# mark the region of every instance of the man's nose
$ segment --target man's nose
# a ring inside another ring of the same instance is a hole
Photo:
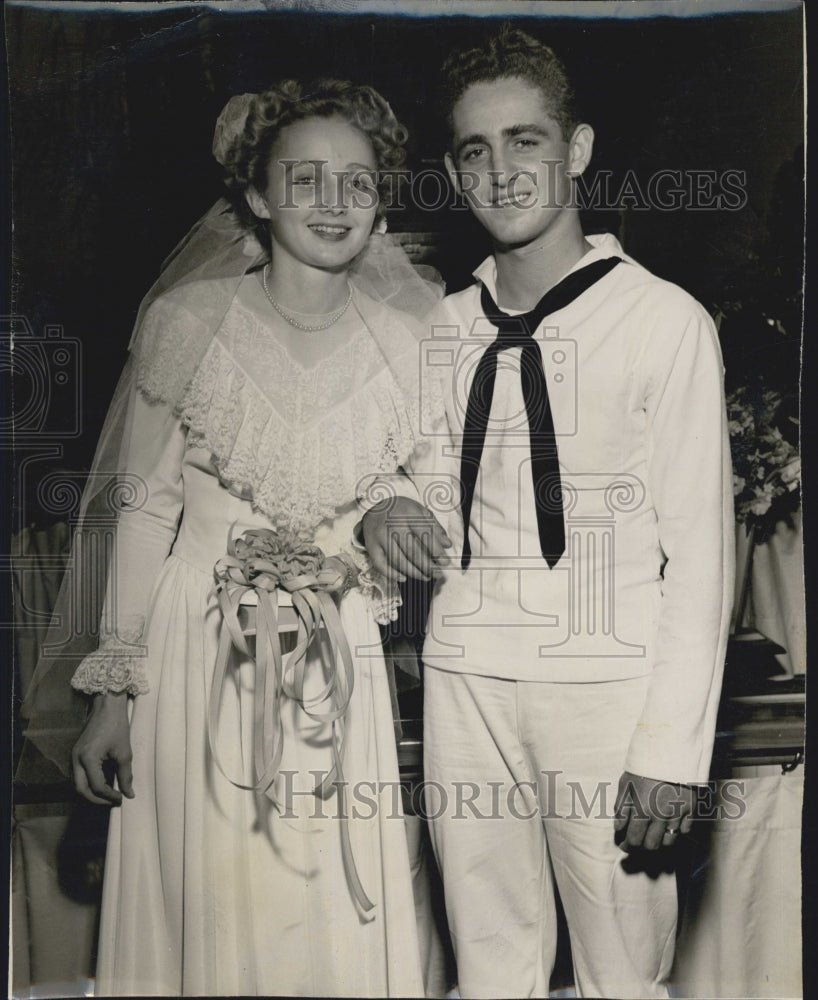
[[[491,180],[492,190],[502,192],[507,188],[512,170],[512,165],[509,158],[505,153],[497,151],[491,154],[489,166],[489,175]]]

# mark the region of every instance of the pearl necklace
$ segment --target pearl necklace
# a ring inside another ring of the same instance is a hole
[[[265,293],[271,304],[278,314],[288,323],[299,330],[307,332],[317,332],[327,329],[340,319],[348,309],[352,299],[352,289],[350,285],[348,297],[342,307],[333,313],[327,321],[317,325],[308,325],[300,322],[283,310],[270,293],[267,283],[269,264],[264,267],[262,274],[262,282]]]

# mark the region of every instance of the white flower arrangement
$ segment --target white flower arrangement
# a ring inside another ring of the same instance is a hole
[[[800,474],[800,455],[797,447],[782,434],[780,412],[783,400],[780,392],[754,385],[744,385],[727,396],[728,426],[731,444],[735,506],[737,521],[772,531],[776,521],[797,506],[799,500]],[[785,417],[797,426],[797,420]]]

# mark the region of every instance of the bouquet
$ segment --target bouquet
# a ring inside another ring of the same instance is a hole
[[[333,596],[342,596],[357,583],[357,569],[351,558],[343,554],[327,558],[321,550],[300,535],[272,529],[247,530],[238,540],[229,535],[226,555],[215,564],[214,573],[222,620],[217,659],[208,708],[208,737],[212,758],[223,775],[235,785],[276,800],[273,788],[283,756],[282,695],[296,701],[309,717],[331,725],[332,769],[316,786],[315,794],[325,798],[337,787],[340,798],[340,827],[344,865],[352,896],[365,913],[373,908],[358,877],[348,832],[343,771],[343,721],[352,696],[354,681],[352,658]],[[231,647],[255,662],[253,725],[253,783],[247,784],[228,776],[218,754],[218,720],[222,695],[229,671]],[[316,697],[305,696],[304,685],[308,654],[322,632],[329,639],[329,662],[325,664],[326,684]],[[279,635],[279,591],[289,592],[299,627],[295,649],[284,658]],[[249,591],[256,591],[257,611],[255,656],[251,653],[238,618],[238,606]]]
[[[335,594],[344,593],[356,584],[357,570],[348,557],[340,555],[327,558],[319,547],[310,544],[301,534],[270,529],[252,529],[244,532],[239,539],[228,538],[227,558],[219,561],[215,569],[217,580],[228,578],[246,585],[265,586],[272,582],[290,591],[302,589],[305,585]]]

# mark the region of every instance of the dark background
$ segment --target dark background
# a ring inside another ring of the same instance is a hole
[[[288,77],[338,76],[372,84],[385,94],[411,133],[409,166],[440,169],[446,134],[434,111],[437,69],[450,48],[475,41],[512,18],[434,17],[310,12],[220,13],[201,7],[125,12],[112,3],[92,12],[67,4],[46,6],[19,3],[3,7],[9,78],[8,110],[12,137],[13,245],[0,248],[4,263],[11,257],[13,309],[38,334],[57,323],[81,351],[76,394],[53,399],[60,412],[32,447],[54,445],[59,457],[43,456],[18,474],[14,522],[45,524],[55,516],[36,502],[36,479],[56,466],[86,469],[126,351],[137,307],[167,253],[221,192],[220,170],[209,154],[215,118],[228,97]],[[587,215],[588,231],[608,229],[623,237],[626,250],[654,272],[686,287],[710,309],[726,313],[720,329],[729,386],[756,374],[795,400],[798,392],[803,254],[803,12],[793,11],[682,18],[613,18],[515,17],[512,22],[552,45],[577,81],[583,108],[597,135],[592,170],[633,171],[642,180],[658,169],[745,170],[748,203],[740,212],[640,211],[628,206]],[[434,262],[455,291],[490,248],[466,212],[448,209],[432,213],[409,211],[390,216],[392,231],[434,233]],[[803,825],[807,887],[815,870],[812,848],[816,829],[814,803]],[[14,404],[18,410],[37,389],[23,371]],[[805,915],[813,925],[815,893],[807,893]],[[805,937],[807,970],[815,960]],[[77,402],[76,427],[68,409]],[[30,450],[17,445],[21,463]]]
[[[125,353],[138,304],[168,252],[221,191],[220,172],[210,153],[214,120],[230,94],[262,89],[279,78],[333,75],[371,84],[383,92],[410,130],[409,167],[441,169],[446,133],[434,110],[437,70],[448,51],[497,29],[506,17],[414,17],[308,11],[218,12],[202,7],[127,12],[110,3],[92,12],[69,4],[41,7],[23,3],[5,7],[13,155],[13,306],[37,331],[56,323],[82,350],[79,435],[62,439],[64,468],[86,468]],[[795,393],[799,361],[803,219],[803,79],[801,10],[685,18],[612,18],[514,17],[513,22],[553,46],[577,82],[582,106],[597,135],[592,169],[612,170],[618,179],[632,169],[644,182],[656,169],[746,171],[747,205],[739,211],[641,210],[627,206],[585,215],[588,231],[610,230],[624,238],[626,250],[654,272],[685,286],[709,308],[728,312],[721,334],[729,376],[739,380],[755,369]],[[471,269],[490,251],[484,236],[462,208],[431,212],[410,208],[389,216],[392,231],[434,233],[432,258],[453,291],[467,283]],[[38,523],[47,519],[29,487],[21,499],[21,516]]]

